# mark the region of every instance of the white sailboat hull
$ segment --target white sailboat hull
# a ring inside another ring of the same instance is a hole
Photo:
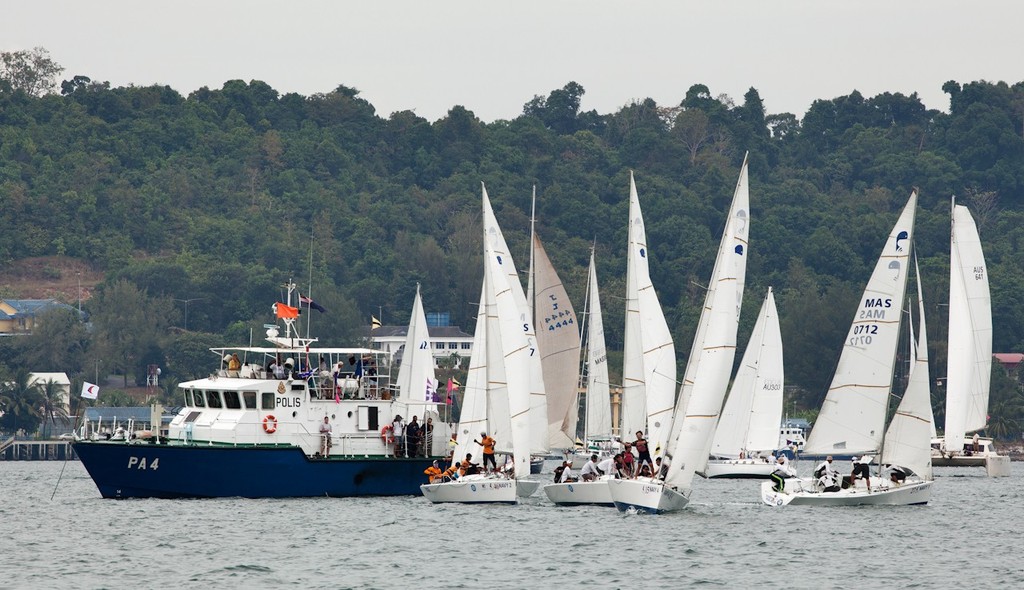
[[[614,505],[621,511],[633,510],[644,513],[655,514],[678,511],[684,508],[689,503],[688,494],[689,490],[683,491],[666,485],[660,481],[648,478],[627,479],[609,480],[609,487]]]
[[[424,484],[420,486],[421,491],[426,498],[434,503],[504,503],[513,504],[517,502],[517,481],[513,479],[498,478],[483,476],[467,476],[455,481],[431,484]]]
[[[700,476],[710,479],[714,478],[731,479],[767,479],[776,468],[775,464],[766,460],[758,459],[721,459],[719,460],[709,460],[703,472],[696,472]]]
[[[540,488],[542,482],[529,480],[516,480],[516,493],[517,497],[524,498],[531,496]]]
[[[932,481],[911,481],[898,485],[889,484],[886,480],[872,477],[872,490],[870,494],[865,487],[858,486],[834,492],[817,491],[814,481],[807,479],[786,479],[786,489],[782,492],[773,491],[774,482],[764,482],[761,486],[762,503],[771,506],[801,505],[818,506],[851,506],[874,505],[897,506],[928,504],[931,494]]]
[[[963,451],[958,453],[951,453],[944,451],[946,441],[942,436],[931,440],[932,450],[931,460],[933,467],[984,467],[988,458],[999,456],[990,438],[980,438],[979,443],[979,450],[974,452],[969,438]]]
[[[555,504],[561,506],[597,505],[610,507],[614,505],[609,487],[609,480],[599,480],[587,482],[580,481],[568,483],[557,483],[545,485],[544,491],[548,498]]]

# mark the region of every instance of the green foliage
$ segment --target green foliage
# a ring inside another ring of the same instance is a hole
[[[751,164],[751,254],[743,329],[768,284],[777,294],[786,348],[786,375],[800,406],[813,409],[827,386],[850,314],[886,233],[913,186],[921,189],[916,241],[929,302],[945,301],[950,195],[966,199],[979,220],[992,283],[996,351],[1024,349],[1024,269],[1019,257],[1024,238],[1024,84],[949,81],[950,113],[926,109],[916,94],[849,95],[816,101],[803,115],[767,112],[758,90],[750,87],[738,102],[699,83],[668,105],[644,97],[607,114],[581,111],[585,89],[575,81],[534,96],[514,120],[486,123],[458,104],[435,122],[405,110],[383,117],[351,86],[312,96],[280,93],[262,81],[233,80],[183,96],[165,85],[116,87],[81,76],[65,81],[58,96],[47,86],[18,86],[0,75],[0,262],[60,254],[88,260],[108,274],[89,306],[94,327],[91,337],[58,320],[23,347],[0,348],[0,370],[31,362],[65,365],[71,373],[91,375],[99,357],[104,370],[140,380],[149,362],[165,367],[164,382],[207,374],[209,346],[261,340],[281,285],[290,278],[308,288],[328,313],[303,313],[300,324],[324,344],[350,345],[361,336],[371,314],[385,313],[388,323],[404,322],[418,281],[429,311],[450,311],[454,323],[471,332],[480,288],[480,182],[485,182],[516,261],[526,269],[531,188],[537,186],[537,230],[574,301],[581,307],[590,245],[596,238],[611,359],[621,345],[623,273],[629,171],[634,170],[648,228],[652,276],[684,364],[739,165],[748,151]],[[935,367],[944,366],[944,312],[939,307],[931,320]],[[45,67],[30,72],[46,80]]]

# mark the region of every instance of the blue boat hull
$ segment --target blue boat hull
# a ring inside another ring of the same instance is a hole
[[[199,498],[222,497],[271,498],[288,497],[340,497],[420,495],[419,485],[426,482],[424,472],[434,458],[349,458],[311,459],[295,447],[241,447],[151,444],[130,444],[107,442],[75,442],[74,449],[104,498]]]

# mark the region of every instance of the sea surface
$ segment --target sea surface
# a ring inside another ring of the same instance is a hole
[[[1024,463],[1013,463],[1013,477],[987,478],[981,468],[937,468],[932,500],[928,506],[843,508],[769,507],[759,504],[758,481],[697,479],[688,509],[674,514],[649,516],[596,507],[557,508],[539,493],[516,506],[431,505],[424,497],[329,499],[103,500],[80,463],[74,462],[0,462],[0,588],[155,589],[210,588],[438,588],[451,589],[558,588],[681,588],[694,586],[734,588],[1024,588],[1021,530],[1024,525]]]

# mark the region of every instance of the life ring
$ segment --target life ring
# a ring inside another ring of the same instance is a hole
[[[263,420],[263,427],[264,431],[268,434],[274,433],[277,429],[277,425],[278,423],[276,417],[272,415],[267,415]]]
[[[393,429],[391,425],[385,425],[381,431],[381,436],[386,444],[393,444],[394,442]]]

